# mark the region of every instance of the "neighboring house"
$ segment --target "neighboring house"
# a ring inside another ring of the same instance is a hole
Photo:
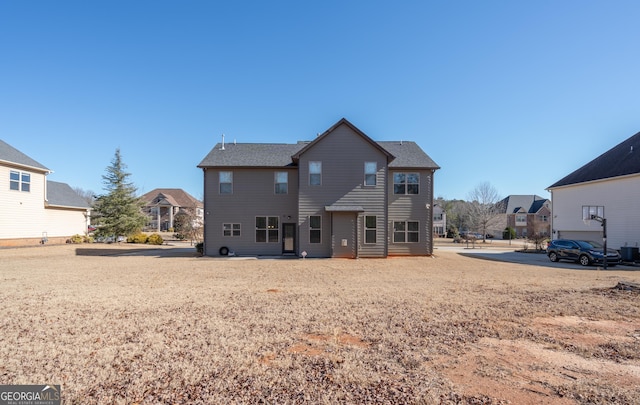
[[[446,237],[446,227],[447,229],[446,220],[446,213],[445,209],[438,204],[434,204],[433,209],[433,232],[434,236],[441,237]]]
[[[511,195],[497,203],[501,210],[506,216],[506,227],[514,228],[517,238],[526,238],[535,235],[549,236],[551,229],[551,200],[535,195]]]
[[[389,255],[431,255],[433,250],[433,178],[438,166],[416,143],[403,141],[375,142],[344,118],[312,141],[293,144],[217,144],[198,166],[204,171],[205,242],[204,253],[210,256],[225,254],[227,250],[242,255],[280,255],[287,254],[311,257],[385,257]]]
[[[38,162],[4,142],[0,139],[0,225],[0,246],[32,245],[49,242],[56,243],[64,242],[75,234],[86,235],[90,218],[90,208],[88,203],[64,183],[49,181],[45,178],[51,171]]]
[[[552,224],[553,239],[568,238],[592,240],[602,243],[603,239],[601,222],[591,219],[592,214],[606,219],[608,247],[618,249],[625,246],[636,247],[640,244],[640,134],[639,132],[550,186],[553,213]]]
[[[194,217],[194,225],[202,224],[203,220],[203,203],[192,196],[182,189],[174,188],[157,188],[141,196],[145,204],[143,209],[150,219],[147,228],[158,232],[163,231],[167,231],[174,228],[174,222],[176,215],[182,211]]]

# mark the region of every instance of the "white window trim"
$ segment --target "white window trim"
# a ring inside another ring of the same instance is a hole
[[[378,216],[374,215],[364,215],[363,219],[364,233],[364,244],[369,245],[373,245],[377,244],[378,228]],[[367,231],[368,231],[371,230],[375,231],[375,242],[367,242]],[[367,217],[371,217],[375,218],[375,223],[376,227],[374,228],[368,228],[367,225]]]
[[[220,195],[224,195],[233,194],[234,189],[233,172],[234,171],[219,171],[219,175],[218,173],[219,179],[219,188],[218,190]],[[220,182],[222,173],[230,173],[231,177],[231,182]],[[221,189],[222,184],[230,184],[231,186],[231,191],[228,193],[223,193]]]
[[[278,171],[274,172],[274,194],[279,194],[277,195],[284,194],[288,194],[288,187],[289,181],[288,174],[290,174],[286,171]],[[277,192],[277,185],[280,184],[285,184],[286,186],[286,192],[282,193]],[[279,172],[286,175],[286,182],[278,182],[278,176]]]
[[[409,220],[392,220],[391,222],[392,240],[394,244],[409,244],[420,243],[420,221],[408,219]],[[405,241],[401,241],[399,242],[395,240],[395,235],[396,231],[395,230],[394,223],[398,222],[402,222],[405,224],[405,228],[404,232],[405,236]],[[414,242],[410,242],[407,237],[410,231],[408,229],[408,223],[413,222],[418,224],[418,232],[411,231],[411,233],[417,233],[418,240]]]
[[[10,170],[9,183],[9,190],[12,191],[26,192],[30,192],[31,188],[31,177],[32,177],[30,172],[25,172],[14,170]],[[12,174],[18,174],[18,180],[12,180],[11,177]],[[12,183],[17,183],[18,189],[12,189],[11,186]],[[24,182],[22,177],[26,175],[29,177],[29,181]],[[24,185],[28,185],[28,190],[24,190]]]
[[[321,186],[323,181],[322,177],[322,161],[309,161],[309,185],[312,186]],[[320,173],[312,173],[311,171],[311,167],[314,163],[319,165],[320,169]],[[319,175],[320,179],[320,180],[319,184],[312,184],[311,180],[311,176],[313,175]]]
[[[394,172],[392,176],[392,183],[393,188],[392,193],[395,195],[420,195],[421,185],[421,177],[419,172]],[[403,174],[405,177],[405,183],[395,183],[395,174]],[[412,193],[408,193],[408,188],[409,184],[417,184],[418,188],[418,192],[414,194]],[[418,179],[418,183],[409,183],[407,180],[408,175],[412,175],[410,174],[415,174]],[[404,187],[404,193],[395,193],[396,184],[402,184]]]
[[[239,223],[223,223],[222,225],[223,233],[223,237],[241,237],[241,224]],[[230,227],[228,230],[230,231],[230,235],[225,235],[225,231],[228,229],[225,229],[225,225],[229,225]],[[238,235],[234,235],[235,228],[233,227],[236,225],[238,226],[237,231],[238,231]]]
[[[363,183],[365,187],[373,187],[377,186],[377,162],[371,161],[366,161],[368,162],[364,162],[364,183]],[[374,168],[374,172],[372,173],[367,173],[367,164],[371,164],[375,166]],[[374,180],[373,184],[367,184],[367,176],[369,176],[372,175]]]
[[[309,244],[314,244],[314,245],[323,243],[322,242],[322,228],[323,220],[322,215],[310,215],[309,218],[309,235],[308,233],[309,240]],[[311,225],[311,217],[318,217],[320,220],[320,227],[318,228],[312,228]],[[320,235],[319,242],[312,242],[311,239],[311,231],[319,231]]]
[[[266,238],[264,242],[259,242],[256,237],[256,233],[254,233],[254,243],[280,243],[280,217],[278,216],[257,215],[254,220],[254,225],[258,217],[259,218],[266,218],[266,228],[255,228],[256,231],[261,230],[266,231]],[[269,219],[276,218],[277,222],[277,228],[275,229],[277,233],[277,240],[272,242],[269,239],[269,233],[271,229],[269,226]]]

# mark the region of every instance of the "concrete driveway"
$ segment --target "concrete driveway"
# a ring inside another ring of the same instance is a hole
[[[495,241],[498,243],[485,243],[479,242],[472,244],[447,242],[440,240],[436,240],[434,254],[436,257],[439,251],[446,251],[455,252],[470,257],[489,260],[494,260],[555,268],[594,270],[603,268],[600,266],[581,266],[580,264],[568,261],[551,262],[545,253],[527,253],[516,251],[523,249],[522,243],[509,245],[501,241]],[[640,270],[640,266],[636,265],[617,265],[614,267],[609,266],[608,269],[623,271],[627,270],[632,271]]]

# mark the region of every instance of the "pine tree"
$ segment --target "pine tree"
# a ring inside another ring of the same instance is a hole
[[[147,221],[147,217],[142,213],[143,202],[136,195],[137,188],[127,178],[131,175],[125,171],[126,167],[122,160],[119,147],[110,165],[106,169],[106,174],[102,176],[106,193],[97,197],[94,207],[94,217],[98,226],[97,236],[128,236],[140,232]]]

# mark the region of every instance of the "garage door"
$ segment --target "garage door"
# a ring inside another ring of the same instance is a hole
[[[589,240],[598,242],[602,242],[602,231],[558,231],[558,239],[568,239]]]

